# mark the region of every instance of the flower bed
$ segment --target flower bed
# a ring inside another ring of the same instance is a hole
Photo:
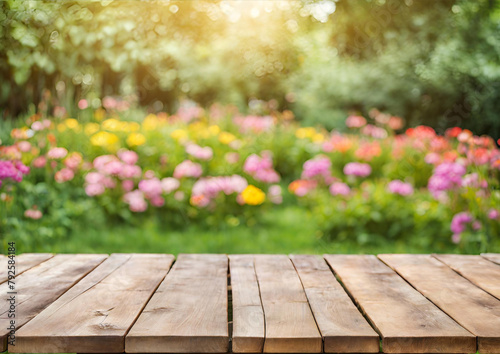
[[[500,151],[491,137],[474,135],[469,131],[452,127],[441,137],[431,127],[421,126],[403,131],[403,119],[372,110],[369,117],[351,116],[346,119],[347,132],[328,131],[313,127],[301,127],[294,121],[290,112],[275,113],[271,116],[244,116],[230,108],[215,106],[206,111],[197,107],[183,107],[176,115],[152,114],[134,120],[113,108],[93,110],[82,106],[80,118],[45,118],[38,114],[27,118],[24,125],[13,129],[0,147],[0,185],[3,235],[16,235],[29,244],[39,240],[63,238],[76,223],[140,222],[146,217],[160,217],[167,226],[178,227],[194,222],[213,227],[229,222],[256,222],[268,208],[298,204],[313,212],[320,226],[319,234],[326,238],[339,240],[354,239],[361,244],[381,238],[399,240],[419,238],[430,247],[438,243],[454,243],[463,248],[487,249],[499,232],[500,193],[499,189]]]

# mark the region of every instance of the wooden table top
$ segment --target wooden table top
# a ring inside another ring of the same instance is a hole
[[[12,282],[8,282],[7,257],[0,255],[0,291],[7,300],[0,303],[0,333],[3,349],[16,353],[322,353],[500,353],[500,254],[464,255],[403,255],[399,254],[369,255],[254,255],[182,254],[176,257],[166,254],[24,254],[15,257],[16,277]],[[14,318],[16,333],[8,330]]]

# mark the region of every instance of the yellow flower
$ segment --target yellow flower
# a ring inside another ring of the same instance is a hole
[[[106,119],[106,120],[102,122],[102,128],[111,131],[119,131],[121,130],[121,126],[120,121],[114,118],[109,118],[111,119]]]
[[[177,140],[179,140],[187,138],[187,132],[185,130],[181,129],[176,129],[171,133],[171,137]]]
[[[91,144],[96,146],[109,147],[109,146],[117,143],[119,139],[118,138],[115,134],[109,133],[104,131],[100,131],[94,135],[90,138]]]
[[[233,134],[224,131],[219,134],[219,141],[224,144],[229,144],[233,141],[237,139],[236,138]]]
[[[210,133],[210,134],[215,135],[219,134],[220,130],[220,128],[216,125],[212,125],[208,128]]]
[[[140,133],[130,133],[126,141],[129,146],[136,146],[143,145],[146,141],[146,139],[144,135]]]
[[[300,139],[311,138],[316,134],[316,130],[314,128],[310,127],[306,127],[302,128],[298,128],[295,133],[296,137]]]
[[[65,124],[61,123],[57,125],[57,128],[58,132],[62,132],[66,131],[67,128]]]
[[[77,120],[73,118],[66,118],[64,122],[67,128],[75,130],[76,129],[79,127],[79,124]]]
[[[244,202],[249,205],[259,205],[263,203],[265,199],[265,193],[260,189],[252,185],[248,185],[243,191],[241,194],[241,196]]]
[[[149,114],[144,120],[142,123],[142,126],[144,130],[148,130],[148,131],[157,129],[158,125],[159,125],[159,121],[157,116],[153,114]]]
[[[130,132],[134,132],[139,130],[140,128],[140,124],[136,122],[130,122],[127,124],[127,128],[126,130]]]
[[[100,128],[99,124],[95,123],[88,123],[84,126],[84,130],[85,134],[89,136],[97,132]]]
[[[100,108],[95,111],[94,116],[97,121],[102,121],[100,120],[104,119],[105,115],[105,110],[101,108]]]
[[[324,141],[324,137],[323,134],[319,133],[317,133],[312,136],[312,141],[315,142],[322,142]]]

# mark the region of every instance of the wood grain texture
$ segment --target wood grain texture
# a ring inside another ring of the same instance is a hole
[[[478,349],[480,353],[500,353],[500,301],[458,274],[446,265],[429,255],[378,255],[382,260],[402,276],[415,288],[465,328],[478,337]],[[500,278],[496,281],[500,282]]]
[[[15,266],[16,276],[21,274],[39,264],[53,257],[53,255],[48,253],[26,253],[19,255],[15,256]],[[8,263],[8,259],[5,255],[0,255],[0,262],[1,266],[0,271],[0,283],[7,281],[8,277],[8,271],[7,267]]]
[[[251,255],[229,255],[231,280],[233,315],[232,348],[233,353],[258,353],[262,352],[264,343],[265,331],[264,315],[260,295],[259,285],[257,281],[254,264],[254,257]]]
[[[318,353],[322,351],[322,338],[316,324],[299,277],[290,259],[284,255],[255,255],[255,268],[260,289],[265,318],[265,331],[264,352],[273,353]]]
[[[406,282],[390,268],[384,264],[374,256],[366,255],[324,255],[326,260],[382,337],[382,348],[385,353],[472,353],[476,351],[476,338],[460,326]]]
[[[131,330],[126,338],[125,347],[127,353],[220,353],[227,352],[229,343],[228,324],[227,274],[228,268],[228,260],[226,255],[180,254],[172,269],[155,293]]]
[[[324,352],[329,353],[379,353],[379,337],[363,317],[345,291],[336,279],[323,258],[319,256],[305,255],[292,255],[290,257],[298,273],[314,316],[324,341]]]
[[[482,257],[487,259],[492,262],[499,264],[500,264],[500,253],[482,253],[481,255]]]
[[[438,255],[432,255],[474,284],[499,299],[500,299],[500,265],[494,263],[478,255],[455,255],[451,254],[447,255],[442,254]]]
[[[115,353],[124,353],[124,340],[126,333],[138,316],[155,290],[169,270],[174,259],[173,255],[135,254],[112,254],[108,259],[41,313],[17,333],[17,340],[15,352],[36,353],[66,353],[77,352],[96,353],[100,352]]]
[[[43,310],[58,298],[105,259],[108,255],[58,255],[24,272],[16,278],[16,325],[18,330],[16,336],[16,346],[9,346],[9,351],[13,352],[18,349],[20,328]],[[0,333],[4,350],[6,349],[9,321],[8,314],[9,304],[6,300],[0,303]],[[0,285],[0,293],[5,294],[9,291],[7,287],[8,283],[6,282]]]

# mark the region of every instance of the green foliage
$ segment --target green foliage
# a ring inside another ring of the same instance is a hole
[[[478,134],[488,133],[496,138],[500,137],[500,122],[498,115],[500,96],[500,40],[499,36],[500,8],[498,0],[450,0],[434,2],[387,0],[284,2],[156,1],[83,1],[25,1],[9,0],[0,3],[0,104],[6,108],[2,115],[14,116],[39,104],[50,91],[50,105],[63,105],[72,116],[76,113],[74,102],[86,97],[96,107],[103,96],[134,94],[141,105],[151,106],[153,110],[175,111],[179,98],[189,98],[205,106],[214,102],[233,103],[245,110],[253,98],[271,101],[270,107],[290,108],[308,125],[320,123],[329,128],[341,128],[346,111],[367,112],[368,108],[376,107],[405,117],[411,125],[426,124],[441,130],[456,125],[469,128]]]

